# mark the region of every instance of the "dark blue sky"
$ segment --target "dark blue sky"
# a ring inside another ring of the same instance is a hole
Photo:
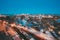
[[[34,13],[36,14],[39,13],[37,14],[41,13],[45,14],[43,13],[48,14],[48,13],[55,14],[59,14],[60,12],[60,0],[0,0],[0,13],[5,14],[3,13],[8,14],[15,14],[19,13],[17,14],[22,13],[28,13],[33,14]]]

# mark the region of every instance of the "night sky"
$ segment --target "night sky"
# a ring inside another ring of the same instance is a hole
[[[22,13],[29,14],[60,14],[60,0],[0,0],[0,14],[22,14],[20,13],[24,14]]]

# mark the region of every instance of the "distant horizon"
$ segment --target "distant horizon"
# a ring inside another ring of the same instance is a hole
[[[60,14],[59,14],[55,13],[57,14],[51,13],[52,14],[48,13],[13,13],[15,14],[9,13],[11,14],[7,13],[0,13],[2,15],[19,15],[23,14],[34,15],[40,15],[38,14],[45,15],[60,15]]]

